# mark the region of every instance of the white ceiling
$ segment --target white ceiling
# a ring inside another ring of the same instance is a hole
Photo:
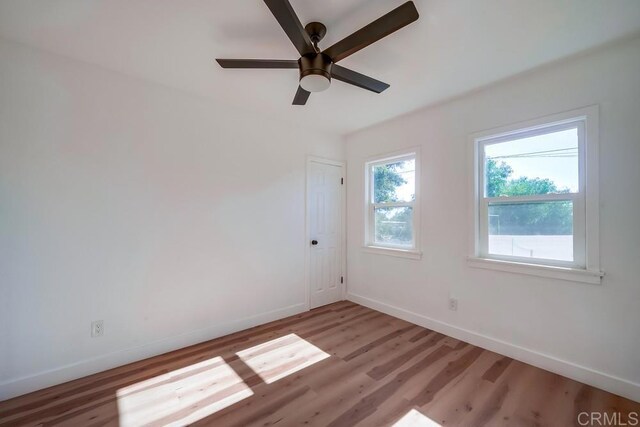
[[[0,35],[32,46],[89,62],[262,113],[344,134],[426,105],[430,105],[558,59],[640,31],[640,0],[414,0],[421,16],[417,22],[342,61],[342,65],[392,84],[387,91],[379,95],[335,81],[327,92],[312,95],[305,107],[291,106],[298,79],[296,70],[222,70],[214,61],[214,57],[296,59],[298,54],[261,0],[0,0]],[[320,46],[326,47],[401,4],[404,0],[290,0],[303,24],[315,20],[325,23],[329,32]]]

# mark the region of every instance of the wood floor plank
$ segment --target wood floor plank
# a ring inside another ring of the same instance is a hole
[[[527,402],[530,385],[534,379],[536,369],[523,363],[514,361],[509,366],[500,380],[496,382],[494,390],[499,390],[503,387],[508,388],[508,393],[499,403],[496,408],[492,409],[489,414],[485,408],[496,404],[494,395],[490,394],[486,399],[489,404],[485,403],[481,406],[481,410],[471,414],[465,419],[480,423],[483,422],[488,426],[501,425],[505,426],[518,425],[517,412],[522,404]]]
[[[356,374],[335,382],[330,390],[318,390],[318,396],[316,400],[297,406],[295,411],[284,411],[280,410],[276,412],[261,425],[272,425],[278,423],[282,425],[299,425],[326,426],[332,419],[337,411],[345,410],[356,402],[369,388],[373,386],[374,380],[363,374]]]
[[[444,338],[444,335],[436,333],[431,333],[429,339],[413,347],[408,346],[409,350],[401,354],[389,361],[380,364],[371,369],[367,374],[376,380],[380,380],[391,373],[394,370],[400,367],[413,358],[438,344],[438,342]]]
[[[492,391],[494,387],[493,383],[481,380],[481,374],[496,362],[501,356],[485,350],[475,363],[473,369],[466,370],[458,377],[445,386],[432,400],[422,407],[413,406],[428,413],[433,420],[443,425],[455,425],[462,424],[462,420],[470,413],[486,406],[483,401]],[[435,376],[434,375],[424,383],[431,381]]]
[[[364,397],[354,406],[341,414],[328,425],[333,426],[354,425],[368,418],[374,414],[379,406],[384,402],[389,399],[401,397],[400,391],[403,385],[413,379],[422,371],[426,369],[431,365],[450,354],[454,349],[448,346],[442,345],[416,363],[403,370],[376,389]]]
[[[111,426],[187,424],[213,426],[390,426],[407,416],[415,421],[423,417],[444,426],[576,425],[579,412],[599,411],[617,416],[620,423],[629,422],[631,413],[640,413],[640,404],[488,351],[348,301],[343,301],[232,334],[15,398],[0,403],[0,426]]]
[[[482,378],[493,383],[501,376],[512,361],[512,359],[507,357],[503,357],[494,363],[489,370],[488,370],[483,374]]]
[[[428,383],[424,387],[418,394],[411,399],[412,403],[417,406],[423,406],[429,403],[443,388],[466,370],[471,368],[472,364],[478,359],[484,350],[478,347],[472,347],[458,358],[451,362],[443,369]]]

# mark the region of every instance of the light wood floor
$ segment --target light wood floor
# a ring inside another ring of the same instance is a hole
[[[292,426],[438,426],[460,425],[465,426],[568,426],[577,425],[577,415],[584,411],[605,411],[625,422],[630,412],[640,412],[640,404],[468,344],[350,302],[340,302],[305,313],[36,392],[0,403],[0,425],[136,426],[141,425]]]

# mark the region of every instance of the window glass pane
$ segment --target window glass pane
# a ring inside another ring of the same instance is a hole
[[[393,162],[382,165],[373,166],[373,176],[374,203],[395,202],[407,202],[415,200],[415,159]]]
[[[488,250],[490,254],[567,261],[573,261],[573,201],[552,201],[550,202],[512,203],[490,203],[488,211],[489,223]]]
[[[411,247],[413,234],[412,225],[413,209],[410,207],[380,207],[375,209],[375,243],[390,245]]]
[[[578,127],[574,128],[500,143],[484,145],[485,157],[485,167],[486,197],[534,195],[556,193],[577,193],[579,188],[578,165]]]

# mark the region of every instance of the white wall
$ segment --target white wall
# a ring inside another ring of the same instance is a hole
[[[347,136],[348,182],[348,287],[351,299],[583,381],[640,400],[640,162],[640,39],[635,39],[531,72],[439,106],[422,110]],[[470,268],[466,263],[470,234],[470,146],[468,138],[471,133],[586,106],[600,105],[601,267],[607,273],[601,285],[592,285]],[[422,146],[422,259],[417,261],[363,252],[363,162],[366,157],[417,145]],[[449,311],[447,304],[450,292],[459,299],[458,312]]]
[[[97,371],[304,310],[305,172],[307,154],[337,159],[344,158],[342,138],[297,128],[294,124],[239,111],[170,89],[0,40],[0,399]],[[90,338],[90,321],[97,319],[105,320],[105,336]]]

